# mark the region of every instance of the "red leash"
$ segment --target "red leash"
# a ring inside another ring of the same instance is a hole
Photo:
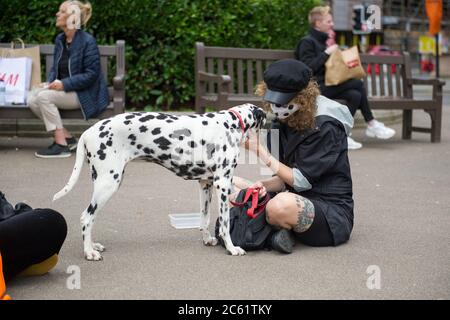
[[[251,196],[252,198],[252,203],[251,207],[247,210],[247,215],[252,219],[258,216],[264,209],[266,205],[269,200],[269,196],[266,194],[265,198],[259,205],[258,203],[259,197],[259,193],[260,189],[258,188],[248,188],[245,195],[242,203],[230,201],[231,204],[238,207],[241,207],[248,201]]]

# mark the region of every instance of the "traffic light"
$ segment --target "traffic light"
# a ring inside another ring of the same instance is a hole
[[[365,31],[367,30],[364,30],[366,26],[366,8],[361,4],[357,5],[353,5],[353,14],[352,23],[353,31],[356,32],[360,32]]]

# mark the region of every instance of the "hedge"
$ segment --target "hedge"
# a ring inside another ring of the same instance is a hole
[[[296,43],[308,30],[307,14],[312,7],[319,4],[321,0],[143,0],[120,0],[114,1],[92,0],[93,16],[86,29],[95,36],[99,44],[112,44],[119,39],[126,40],[127,86],[127,105],[138,108],[149,106],[166,109],[175,106],[185,105],[192,106],[194,94],[194,42],[199,41],[215,46],[284,49],[293,49]],[[0,42],[8,42],[20,36],[26,43],[52,43],[59,31],[55,27],[55,14],[61,2],[57,0],[17,0],[13,1],[2,1],[0,20]]]

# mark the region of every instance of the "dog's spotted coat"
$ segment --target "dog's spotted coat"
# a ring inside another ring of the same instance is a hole
[[[67,185],[54,196],[54,200],[63,196],[71,190],[78,179],[85,157],[90,167],[94,189],[91,203],[81,216],[81,223],[85,257],[89,260],[101,260],[104,248],[101,244],[92,242],[91,232],[96,215],[119,187],[124,175],[124,168],[129,161],[142,156],[152,162],[162,165],[184,179],[199,181],[202,218],[200,230],[203,234],[204,245],[216,245],[217,241],[209,232],[211,196],[214,188],[218,197],[220,210],[220,235],[224,240],[227,251],[233,255],[243,255],[246,251],[233,245],[229,233],[229,211],[228,196],[231,192],[232,179],[239,155],[239,145],[250,129],[260,129],[265,123],[265,112],[250,103],[231,108],[241,116],[244,128],[241,128],[240,119],[230,110],[213,113],[177,116],[163,113],[145,113],[137,112],[121,114],[99,122],[84,132],[79,141],[74,169]]]

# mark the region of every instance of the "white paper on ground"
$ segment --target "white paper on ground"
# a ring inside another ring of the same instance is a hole
[[[169,216],[170,222],[173,227],[177,229],[198,228],[200,227],[200,213],[177,213],[175,214],[169,214]]]

